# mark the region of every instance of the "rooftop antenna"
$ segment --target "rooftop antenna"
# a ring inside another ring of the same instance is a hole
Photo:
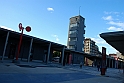
[[[82,6],[79,6],[79,16],[80,14],[80,7]]]

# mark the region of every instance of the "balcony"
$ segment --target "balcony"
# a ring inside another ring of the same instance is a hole
[[[76,41],[69,41],[68,44],[71,45],[75,45],[76,43]]]
[[[77,37],[77,34],[75,33],[71,34],[69,34],[69,37]]]
[[[79,28],[76,26],[74,27],[70,27],[69,31],[70,30],[77,30]]]

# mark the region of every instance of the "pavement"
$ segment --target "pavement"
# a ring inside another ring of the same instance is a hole
[[[62,66],[61,64],[51,63],[47,64],[40,62],[27,62],[21,61],[20,64],[17,64],[13,63],[9,60],[2,62],[0,62],[0,83],[112,83],[124,83],[124,79],[123,81],[124,76],[123,71],[118,69],[110,68],[107,69],[106,75],[102,76],[99,71],[98,72],[96,67],[92,67],[84,66],[81,68],[79,68],[79,65],[75,64],[74,65],[70,65]]]

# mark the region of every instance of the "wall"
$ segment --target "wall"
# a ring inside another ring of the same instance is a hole
[[[73,64],[80,64],[81,61],[84,65],[84,58],[83,54],[75,53],[71,53],[73,62]]]

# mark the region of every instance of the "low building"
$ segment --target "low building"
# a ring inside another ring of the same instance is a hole
[[[19,56],[18,57],[19,60],[30,62],[31,61],[35,61],[37,60],[41,62],[47,63],[51,63],[53,58],[53,52],[55,51],[59,51],[61,55],[60,56],[59,60],[59,64],[65,65],[67,64],[71,64],[73,61],[73,64],[79,64],[81,62],[85,63],[84,62],[84,56],[86,56],[88,55],[82,52],[71,50],[67,48],[67,46],[50,41],[39,38],[32,36],[24,34],[23,34],[21,47]],[[18,45],[20,38],[21,33],[20,33],[13,31],[5,29],[0,27],[0,60],[3,61],[7,59],[7,60],[11,60],[15,59],[15,58],[17,55]]]

